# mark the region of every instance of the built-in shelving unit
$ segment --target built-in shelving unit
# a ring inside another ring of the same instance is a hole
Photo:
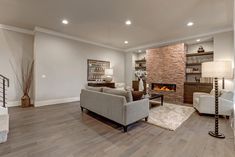
[[[185,76],[186,74],[186,80],[184,84],[184,103],[193,104],[193,93],[198,92],[204,92],[209,93],[212,89],[213,87],[212,78],[202,78],[202,63],[212,61],[214,60],[213,43],[213,38],[211,41],[207,41],[200,43],[196,43],[189,45],[187,45],[187,49],[188,53],[186,55],[186,71]],[[197,52],[200,46],[204,48],[205,52],[201,52],[199,53]]]
[[[214,55],[213,51],[208,51],[210,52],[193,53],[190,53],[186,54],[186,82],[190,82],[207,83],[211,83],[211,79],[206,79],[201,77],[201,66],[203,62],[206,62],[213,61]]]
[[[135,70],[141,70],[146,71],[146,60],[144,59],[140,60],[136,60],[135,63]]]

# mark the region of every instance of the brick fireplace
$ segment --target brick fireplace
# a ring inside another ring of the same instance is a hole
[[[176,44],[148,50],[146,56],[147,64],[146,62],[147,68],[147,83],[151,85],[151,89],[157,92],[160,92],[164,94],[164,99],[169,102],[175,103],[179,103],[179,104],[183,103],[184,90],[185,74],[185,64],[186,58],[185,54],[186,52],[184,43],[180,43],[182,44]]]
[[[158,92],[165,92],[163,91],[168,92],[176,92],[176,84],[172,84],[158,83],[151,83],[151,90]]]

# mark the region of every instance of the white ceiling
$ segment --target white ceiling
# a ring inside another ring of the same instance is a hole
[[[233,0],[0,0],[0,23],[4,24],[33,30],[35,26],[43,27],[78,37],[87,40],[122,49],[128,49],[144,45],[172,40],[179,38],[183,38],[222,30],[232,28],[233,22]],[[70,23],[66,26],[61,24],[61,20],[65,18],[68,19]],[[186,25],[188,21],[192,21],[196,24],[192,27],[187,27]],[[125,21],[129,18],[132,22],[132,26],[126,26]],[[125,40],[129,41],[128,45],[123,44]]]

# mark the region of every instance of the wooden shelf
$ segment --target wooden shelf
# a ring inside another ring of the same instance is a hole
[[[214,54],[213,51],[209,51],[209,52],[195,53],[192,53],[186,54],[186,57],[201,56],[206,55],[213,55]]]
[[[201,65],[203,63],[186,63],[186,66],[192,66]]]
[[[200,72],[194,72],[190,73],[185,73],[188,75],[200,75],[202,73]]]
[[[136,63],[146,63],[146,60],[144,59],[140,60],[135,60]]]
[[[210,85],[214,83],[208,83],[194,82],[186,82],[183,84],[188,85]]]
[[[135,67],[136,70],[142,69],[146,70],[146,67]]]

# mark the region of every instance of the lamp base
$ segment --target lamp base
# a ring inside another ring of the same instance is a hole
[[[112,82],[112,80],[113,78],[109,76],[108,75],[105,79],[105,82],[109,82],[107,83]]]
[[[221,139],[225,138],[224,134],[220,133],[219,132],[217,136],[215,133],[215,131],[210,131],[207,133],[213,137],[220,138]]]

